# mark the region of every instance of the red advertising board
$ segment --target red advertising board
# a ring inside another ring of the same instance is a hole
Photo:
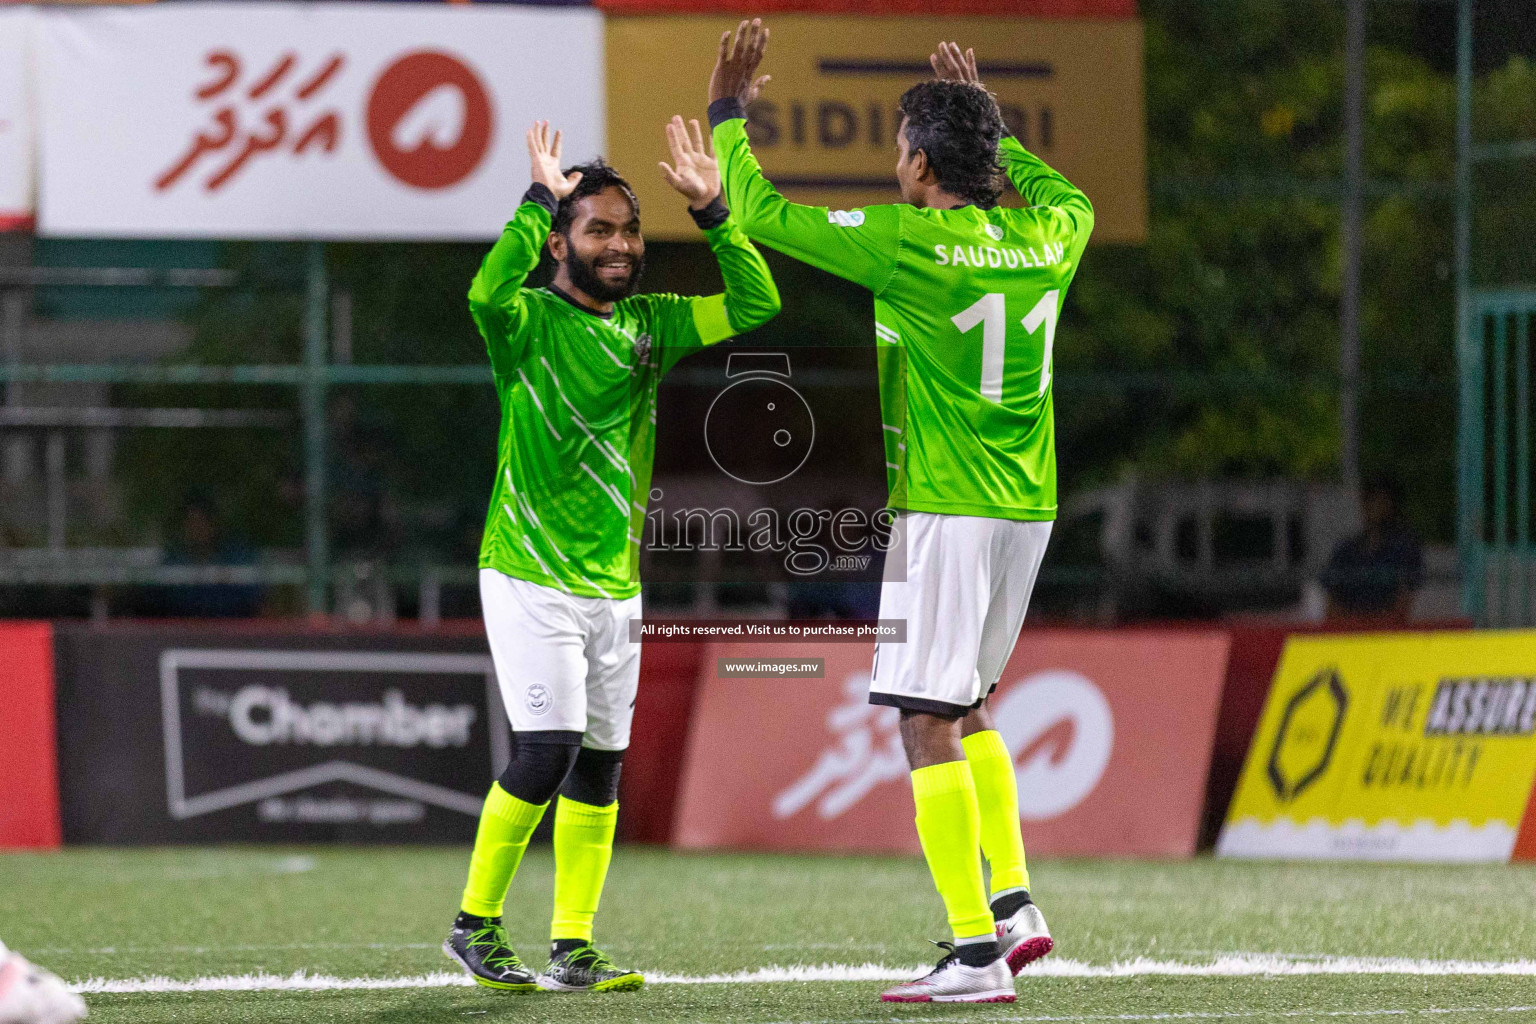
[[[690,643],[645,644],[641,661],[640,678],[629,746],[620,780],[619,838],[623,841],[664,844],[669,841],[679,789],[680,759],[688,731],[705,645]]]
[[[0,847],[58,847],[61,837],[54,702],[53,630],[47,623],[0,623],[0,760]]]
[[[1031,630],[1024,633],[992,699],[999,730],[1015,758],[1026,849],[1054,855],[1187,856],[1194,853],[1229,640],[1224,632]],[[809,643],[798,645],[717,644],[707,651],[685,765],[674,841],[681,847],[918,852],[909,777],[894,710],[867,704],[870,645]],[[778,658],[823,658],[823,679],[718,679],[719,657]]]
[[[1511,861],[1536,861],[1536,786],[1533,786],[1511,856]]]

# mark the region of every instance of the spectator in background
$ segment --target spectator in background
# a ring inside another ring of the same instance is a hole
[[[1368,480],[1361,494],[1362,532],[1336,546],[1320,579],[1327,596],[1327,617],[1331,619],[1368,617],[1384,619],[1395,624],[1406,623],[1413,597],[1424,581],[1424,563],[1421,543],[1401,519],[1401,491],[1394,481],[1382,476]]]
[[[166,545],[165,565],[201,567],[254,565],[254,551],[225,532],[220,526],[216,506],[210,497],[194,492],[184,502],[175,537]],[[259,586],[215,583],[194,583],[165,588],[165,614],[174,617],[249,617],[259,614],[262,602],[262,592]]]

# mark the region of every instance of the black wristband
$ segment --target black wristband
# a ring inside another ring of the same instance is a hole
[[[718,226],[726,221],[729,216],[729,210],[718,193],[705,208],[697,210],[689,206],[689,213],[697,226],[702,230],[707,231]]]
[[[735,119],[747,119],[746,109],[736,97],[730,96],[718,99],[710,103],[707,110],[707,116],[712,130],[724,121]]]
[[[559,203],[553,192],[542,183],[534,182],[522,196],[522,203],[533,202],[545,208],[553,218],[556,214]]]

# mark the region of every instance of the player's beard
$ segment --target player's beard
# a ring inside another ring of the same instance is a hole
[[[613,284],[603,279],[596,270],[596,260],[589,261],[579,256],[573,248],[569,248],[564,264],[572,284],[586,295],[599,302],[613,302],[629,297],[637,291],[644,269],[643,256],[631,257],[631,267],[629,275],[622,284]]]

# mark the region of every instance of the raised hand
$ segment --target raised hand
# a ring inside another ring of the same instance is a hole
[[[583,176],[581,172],[574,172],[568,177],[561,172],[561,158],[562,136],[557,130],[551,139],[549,133],[549,121],[536,121],[526,134],[532,169],[532,182],[544,185],[559,199],[564,199],[576,188]]]
[[[981,85],[973,49],[968,48],[962,53],[957,43],[941,41],[938,45],[938,51],[930,56],[930,62],[937,78],[941,80],[961,81]]]
[[[695,119],[685,125],[681,116],[675,116],[665,127],[673,161],[671,165],[664,161],[659,162],[659,167],[670,185],[688,199],[691,208],[701,210],[708,206],[721,191],[721,179],[717,162],[707,147],[699,122]]]
[[[753,77],[764,55],[770,32],[759,19],[741,21],[734,35],[729,30],[722,34],[717,57],[717,63],[712,73],[709,86],[709,102],[733,96],[744,106],[751,103],[772,76]]]

